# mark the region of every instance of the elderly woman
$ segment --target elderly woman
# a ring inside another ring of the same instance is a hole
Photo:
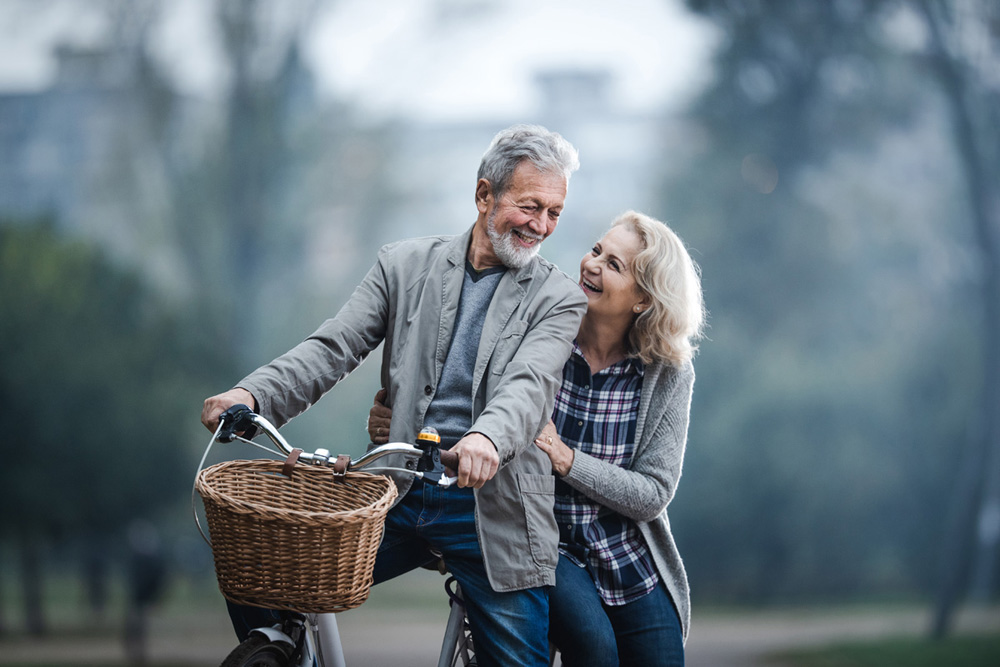
[[[563,665],[682,665],[690,614],[689,588],[683,565],[671,534],[666,509],[675,492],[682,468],[694,375],[692,360],[705,318],[698,270],[678,236],[664,224],[632,210],[616,219],[607,233],[580,262],[580,285],[590,301],[570,358],[566,363],[551,421],[534,442],[548,454],[557,477],[555,511],[560,533],[560,556],[555,586],[550,593],[550,639],[561,652]],[[372,435],[389,410],[376,403],[368,424]]]

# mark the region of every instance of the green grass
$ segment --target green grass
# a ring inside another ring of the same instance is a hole
[[[773,656],[773,666],[779,667],[1000,667],[1000,634],[955,637],[941,640],[934,640],[923,638],[896,638],[874,641],[844,643],[817,649],[807,649],[784,652]]]

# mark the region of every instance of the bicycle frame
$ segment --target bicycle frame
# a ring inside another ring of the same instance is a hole
[[[301,622],[302,634],[302,649],[295,667],[347,667],[335,614],[306,614]],[[251,630],[250,634],[263,635],[269,642],[284,644],[292,648],[296,648],[297,642],[277,626],[265,626]]]
[[[294,667],[347,667],[341,638],[335,614],[306,614],[300,622],[303,634],[302,646]],[[443,635],[441,649],[437,663],[438,667],[451,667],[456,664],[468,665],[474,654],[466,638],[466,616],[460,602],[453,599]],[[297,642],[277,625],[254,628],[249,633],[264,636],[269,642],[284,644],[291,648],[296,648]]]

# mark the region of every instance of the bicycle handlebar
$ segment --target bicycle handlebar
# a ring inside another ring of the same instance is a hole
[[[457,477],[447,477],[445,467],[457,472],[459,458],[458,454],[429,444],[422,448],[406,443],[397,442],[383,445],[372,449],[357,459],[349,459],[344,470],[336,469],[337,473],[366,468],[374,462],[388,455],[399,454],[408,458],[405,468],[389,467],[374,468],[371,470],[393,471],[421,479],[439,486],[448,487],[457,481]],[[339,458],[323,448],[311,453],[295,450],[270,422],[245,405],[239,404],[229,408],[220,415],[219,425],[201,459],[197,470],[202,470],[213,443],[218,442],[231,442],[237,439],[264,448],[273,453],[272,449],[250,442],[258,429],[264,432],[281,453],[287,456],[298,453],[297,460],[333,467]],[[191,505],[196,525],[206,543],[211,544],[201,525],[196,509],[195,499],[197,491],[197,481],[192,487]]]
[[[398,442],[385,444],[370,450],[357,459],[350,459],[347,470],[363,469],[378,459],[391,454],[401,454],[422,460],[415,470],[404,471],[419,477],[440,478],[432,480],[443,486],[450,485],[454,479],[446,477],[436,464],[435,458],[440,461],[441,466],[457,471],[459,457],[457,453],[433,447],[425,450],[407,443]],[[241,432],[246,440],[253,438],[259,428],[275,445],[284,455],[292,455],[293,448],[270,422],[245,405],[239,404],[229,408],[220,415],[220,426],[215,439],[221,442],[232,442]],[[321,465],[332,465],[335,460],[327,449],[317,449],[314,453],[300,452],[299,460]]]

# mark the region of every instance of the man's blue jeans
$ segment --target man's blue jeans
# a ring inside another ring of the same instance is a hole
[[[376,560],[374,576],[376,584],[430,562],[428,547],[440,552],[448,568],[461,586],[472,631],[478,664],[484,666],[536,665],[540,667],[548,666],[548,588],[539,588],[500,593],[493,591],[487,577],[475,525],[475,500],[473,489],[443,488],[417,480],[404,498],[387,515],[385,533]]]
[[[560,649],[562,664],[566,667],[607,667],[640,665],[647,666],[684,667],[684,651],[682,629],[673,603],[662,582],[650,593],[626,605],[612,606],[603,603],[590,573],[560,554],[556,586],[550,590],[551,620],[550,640]]]
[[[486,574],[475,525],[475,500],[473,489],[443,488],[416,480],[407,495],[387,513],[384,536],[376,559],[374,578],[376,584],[432,562],[431,547],[441,553],[448,568],[461,586],[472,631],[478,664],[482,667],[532,666],[545,667],[549,664],[548,639],[548,587],[501,593],[492,590]],[[234,628],[241,641],[256,627],[271,625],[277,616],[269,610],[227,603]]]

